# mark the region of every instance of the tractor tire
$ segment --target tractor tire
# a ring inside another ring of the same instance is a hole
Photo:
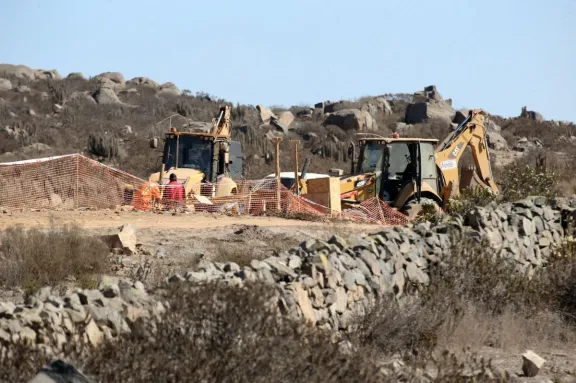
[[[436,201],[432,199],[424,197],[420,199],[420,203],[415,199],[408,201],[400,210],[400,212],[412,219],[416,218],[422,211],[424,205],[430,205],[434,206],[435,213],[438,213],[440,211],[440,207]]]

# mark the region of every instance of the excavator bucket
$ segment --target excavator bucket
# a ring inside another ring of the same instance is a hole
[[[459,184],[460,191],[471,188],[474,188],[482,184],[476,172],[476,169],[474,165],[467,165],[460,168],[461,177],[460,175],[460,186]]]

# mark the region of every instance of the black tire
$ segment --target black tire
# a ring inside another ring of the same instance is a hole
[[[420,202],[417,201],[417,199],[411,199],[402,207],[400,211],[405,215],[412,219],[418,216],[422,210],[424,205],[433,205],[435,208],[435,212],[440,212],[440,207],[435,200],[428,198],[424,197],[420,199]]]

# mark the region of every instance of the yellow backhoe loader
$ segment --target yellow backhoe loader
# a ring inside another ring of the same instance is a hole
[[[485,124],[486,113],[480,110],[471,110],[467,118],[447,137],[439,145],[436,139],[408,138],[400,138],[396,133],[392,138],[380,137],[365,137],[358,140],[359,150],[357,161],[355,153],[356,147],[352,144],[350,150],[352,161],[351,175],[341,177],[340,186],[342,208],[350,207],[372,197],[378,197],[391,206],[411,217],[416,216],[424,204],[431,204],[436,207],[445,207],[448,201],[464,189],[472,186],[472,182],[497,194],[498,189],[493,179],[488,149]],[[459,161],[466,147],[470,147],[476,168],[463,170],[462,179],[459,173]]]
[[[234,180],[242,177],[243,158],[241,144],[231,140],[230,106],[221,106],[217,118],[212,119],[212,125],[209,133],[181,132],[174,128],[165,134],[162,159],[160,171],[150,175],[149,182],[159,183],[160,187],[168,182],[170,174],[176,174],[178,180],[184,184],[186,199],[194,195],[201,195],[207,197],[225,197],[237,193],[237,185]],[[158,138],[153,138],[150,143],[151,148],[157,149],[158,145]]]

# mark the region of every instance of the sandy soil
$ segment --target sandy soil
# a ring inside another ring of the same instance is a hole
[[[48,227],[52,218],[57,222],[77,222],[87,229],[98,228],[115,228],[127,223],[132,223],[138,228],[148,228],[161,229],[168,228],[191,229],[204,229],[222,227],[238,224],[255,225],[267,227],[274,226],[280,227],[325,226],[326,223],[268,217],[240,216],[235,217],[222,215],[197,213],[198,214],[178,214],[166,213],[158,214],[146,212],[124,211],[117,212],[104,210],[105,211],[10,211],[0,215],[0,229],[15,225],[21,225],[25,227]],[[353,225],[373,229],[379,227],[372,225]],[[352,224],[343,222],[341,226],[352,226]]]

